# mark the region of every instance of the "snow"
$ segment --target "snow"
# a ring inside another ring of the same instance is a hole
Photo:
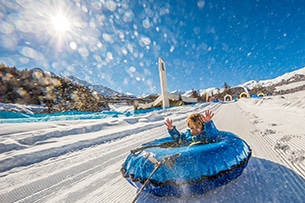
[[[295,82],[288,85],[277,86],[276,89],[276,91],[280,91],[283,90],[283,91],[295,88],[300,87],[305,85],[305,81],[298,81],[300,82]]]
[[[143,192],[137,202],[300,202],[304,202],[305,196],[305,133],[304,129],[305,117],[305,91],[290,94],[257,98],[243,98],[236,102],[218,103],[204,103],[191,106],[182,106],[129,116],[111,117],[96,119],[37,122],[7,123],[0,124],[0,202],[133,202],[137,191],[122,176],[120,172],[121,165],[131,150],[138,147],[142,144],[168,135],[164,122],[165,118],[171,118],[178,129],[182,131],[186,130],[185,118],[192,112],[203,112],[208,109],[212,110],[215,114],[214,121],[219,130],[229,131],[241,137],[251,146],[253,155],[241,176],[227,184],[200,196],[184,198],[158,197]],[[116,105],[110,107],[114,110],[122,112],[131,111],[132,106]],[[24,108],[18,107],[29,111],[30,107]]]
[[[26,106],[18,104],[4,103],[0,103],[0,110],[4,111],[8,110],[16,112],[19,112],[31,114],[42,112],[42,111],[47,109],[47,107],[43,107],[39,105],[30,105]]]
[[[296,75],[305,75],[305,67],[301,68],[297,70],[290,72],[288,72],[275,78],[267,80],[262,80],[258,81],[258,85],[259,84],[266,87],[269,86],[279,83],[283,81],[285,81],[290,78]],[[256,85],[255,83],[254,85],[247,87],[250,88]]]

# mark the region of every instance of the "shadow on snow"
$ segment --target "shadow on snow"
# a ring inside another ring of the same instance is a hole
[[[158,197],[146,192],[142,192],[137,201],[140,202],[176,203],[183,202],[187,203],[206,202],[250,202],[303,202],[305,198],[305,179],[290,169],[282,165],[263,159],[252,157],[249,161],[248,165],[244,170],[241,176],[227,184],[200,196],[196,196],[180,198],[168,197]]]

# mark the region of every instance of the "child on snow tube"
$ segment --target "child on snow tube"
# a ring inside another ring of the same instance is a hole
[[[214,115],[211,110],[206,110],[205,115],[198,113],[194,113],[189,116],[188,117],[186,121],[187,125],[190,129],[183,133],[180,133],[173,124],[173,122],[171,119],[167,118],[164,124],[167,126],[168,131],[170,135],[173,139],[175,141],[182,145],[206,144],[210,143],[214,143],[219,141],[219,132],[212,120],[212,119]]]

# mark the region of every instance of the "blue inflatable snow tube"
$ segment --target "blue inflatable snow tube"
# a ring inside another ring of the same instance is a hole
[[[151,193],[157,196],[172,196],[179,197],[203,194],[222,185],[226,184],[240,175],[247,164],[251,156],[251,149],[247,143],[232,133],[228,132],[220,131],[220,141],[215,143],[189,146],[176,146],[171,137],[162,138],[149,143],[145,144],[140,148],[131,151],[122,166],[121,171],[122,175],[135,187],[140,189],[148,178],[150,178],[145,186],[144,191]],[[161,166],[156,170],[157,161]],[[152,173],[156,169],[153,175],[149,177]],[[162,160],[168,160],[163,163]]]

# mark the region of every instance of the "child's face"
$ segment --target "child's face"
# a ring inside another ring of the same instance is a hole
[[[190,131],[193,136],[196,136],[200,134],[203,130],[203,126],[196,126],[195,124],[191,123],[189,125]]]

